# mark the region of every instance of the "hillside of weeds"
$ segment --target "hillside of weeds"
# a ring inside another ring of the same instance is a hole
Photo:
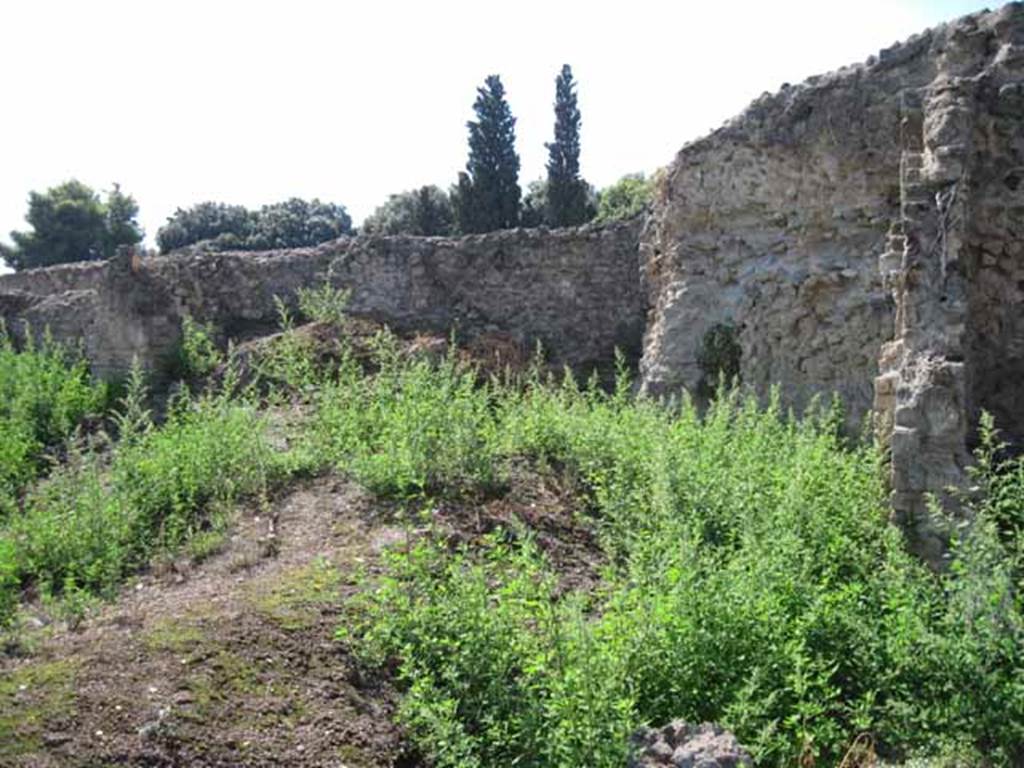
[[[25,486],[42,472],[47,464],[48,453],[70,435],[81,422],[102,412],[111,400],[110,388],[91,381],[85,361],[46,338],[37,345],[30,336],[28,349],[17,352],[7,330],[0,325],[0,518],[8,516],[15,507],[18,496]]]
[[[20,407],[7,418],[33,437],[29,471],[5,459],[9,503],[0,524],[0,600],[9,619],[26,590],[74,604],[75,596],[106,596],[155,555],[230,523],[232,503],[300,475],[336,470],[370,490],[409,529],[402,545],[387,550],[345,604],[337,638],[370,668],[393,674],[403,693],[399,719],[420,751],[435,766],[625,766],[633,731],[677,718],[718,722],[735,732],[763,766],[871,765],[875,755],[896,762],[924,756],[937,765],[1019,766],[1024,760],[1024,460],[1006,458],[993,423],[985,418],[968,507],[972,523],[958,527],[947,570],[935,574],[906,552],[901,533],[888,522],[883,457],[871,441],[842,435],[840,404],[814,406],[798,418],[779,407],[722,387],[706,410],[687,400],[672,407],[636,397],[624,367],[613,390],[532,369],[522,374],[486,377],[452,350],[441,358],[410,354],[386,331],[373,344],[372,360],[342,347],[326,359],[309,346],[284,312],[285,331],[261,352],[252,383],[242,388],[229,370],[216,387],[179,387],[159,422],[148,414],[144,383],[136,376],[113,406],[70,357],[50,377],[74,379],[73,396],[54,384],[37,395],[48,405]],[[468,507],[502,496],[523,466],[579,491],[578,513],[595,532],[603,566],[598,578],[568,587],[525,520],[469,543],[454,543],[437,524],[437,509],[453,501]],[[4,347],[0,383],[18,382],[56,352]],[[223,363],[209,330],[193,324],[184,345],[197,375]],[[342,298],[305,295],[309,318],[343,327]],[[288,412],[284,440],[268,437],[271,415]],[[40,457],[60,443],[64,461],[47,469]],[[75,425],[101,416],[103,427],[76,434]],[[25,414],[61,413],[42,423]]]
[[[614,392],[533,376],[515,385],[483,382],[451,363],[403,362],[385,357],[379,375],[368,379],[350,367],[319,388],[309,436],[317,456],[342,468],[379,494],[405,499],[429,527],[432,506],[441,496],[498,494],[511,461],[526,461],[545,471],[570,474],[582,489],[608,563],[599,586],[584,592],[565,592],[526,529],[496,532],[483,547],[451,549],[439,535],[390,554],[385,576],[368,582],[338,633],[371,663],[395,665],[406,691],[401,718],[423,750],[442,766],[623,766],[635,728],[680,719],[721,722],[751,748],[761,765],[837,765],[858,738],[889,758],[944,754],[965,764],[1017,765],[1024,755],[1024,638],[1020,594],[1024,464],[994,465],[999,446],[988,424],[977,479],[986,492],[974,504],[976,522],[955,544],[953,565],[938,577],[905,552],[901,533],[888,523],[881,457],[873,445],[842,438],[837,408],[815,408],[799,419],[737,393],[722,391],[704,415],[686,400],[678,410],[634,398],[624,373]]]
[[[0,518],[0,626],[14,623],[19,594],[32,594],[77,619],[94,597],[111,596],[125,577],[145,567],[155,553],[175,548],[193,536],[225,524],[235,498],[263,491],[275,469],[275,457],[265,441],[263,420],[252,401],[233,395],[230,382],[219,391],[193,394],[183,386],[167,401],[165,417],[156,424],[147,406],[147,385],[138,369],[126,383],[124,396],[111,401],[108,388],[92,381],[82,360],[52,344],[16,351],[7,338],[0,349],[0,381],[9,395],[0,414],[0,432],[13,437],[2,462],[6,506]],[[43,451],[49,448],[61,455],[61,461],[42,462]]]

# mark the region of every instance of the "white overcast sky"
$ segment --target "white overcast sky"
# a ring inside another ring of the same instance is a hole
[[[501,74],[517,124],[522,184],[542,175],[553,122],[554,77],[564,61],[573,65],[582,113],[582,169],[586,178],[600,187],[631,171],[650,172],[668,162],[684,143],[719,125],[763,92],[856,61],[929,26],[985,7],[969,0],[703,0],[457,2],[377,0],[363,2],[164,0],[107,1],[1,0],[0,19],[0,236],[23,226],[27,195],[73,177],[101,190],[117,182],[138,200],[148,242],[176,207],[212,200],[256,206],[294,196],[344,203],[357,223],[392,193],[432,182],[447,188],[466,161],[466,129],[476,88],[491,73]]]

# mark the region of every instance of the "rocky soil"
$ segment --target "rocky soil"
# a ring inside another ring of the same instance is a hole
[[[402,539],[400,531],[374,516],[371,500],[340,478],[329,476],[301,483],[261,510],[255,506],[241,511],[236,527],[220,551],[199,565],[186,557],[158,565],[75,631],[57,623],[26,633],[17,652],[0,659],[0,766],[288,766],[417,766],[392,719],[396,695],[388,682],[366,672],[333,637],[339,621],[339,597],[353,588],[356,570],[369,562],[386,542]]]

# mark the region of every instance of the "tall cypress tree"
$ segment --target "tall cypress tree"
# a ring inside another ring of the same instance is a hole
[[[547,188],[546,223],[557,227],[581,225],[588,218],[586,182],[580,178],[579,165],[581,115],[577,105],[576,85],[570,65],[564,64],[556,80],[554,141],[546,144],[549,154],[547,166]]]
[[[515,120],[505,99],[505,90],[498,75],[492,75],[486,78],[484,87],[478,88],[474,109],[477,119],[467,123],[469,134],[469,155],[465,173],[460,174],[458,185],[453,191],[456,215],[461,232],[484,232],[513,227],[519,223],[521,190],[518,184],[520,161],[515,149]]]

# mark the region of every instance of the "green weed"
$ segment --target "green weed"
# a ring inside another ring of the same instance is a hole
[[[675,411],[629,396],[629,382],[623,376],[615,393],[544,381],[536,374],[519,389],[461,381],[453,368],[384,364],[377,380],[340,385],[321,400],[316,432],[330,455],[378,492],[402,495],[456,489],[490,481],[510,458],[525,459],[573,473],[584,488],[611,566],[596,591],[560,593],[553,569],[530,543],[510,547],[500,534],[482,550],[453,552],[429,541],[388,555],[385,575],[354,602],[344,635],[368,661],[397,660],[406,691],[400,715],[418,744],[439,765],[622,766],[630,734],[638,725],[678,719],[720,721],[737,732],[763,765],[835,765],[860,734],[869,733],[889,757],[963,752],[965,742],[999,766],[1019,763],[1024,736],[1024,658],[1018,562],[1024,496],[1019,463],[1000,464],[978,456],[987,491],[975,505],[975,522],[958,543],[950,573],[935,575],[905,552],[901,532],[887,522],[881,455],[872,445],[850,445],[835,429],[843,414],[830,408],[812,408],[801,421],[783,414],[775,397],[765,407],[734,392],[722,391],[703,416],[687,400]],[[474,447],[470,458],[447,444],[449,433]]]
[[[89,375],[87,364],[81,356],[51,340],[48,334],[37,342],[30,329],[26,329],[24,344],[19,350],[4,327],[0,324],[0,520],[12,513],[21,492],[44,468],[44,452],[67,438],[84,419],[101,415],[109,403],[111,391],[106,385],[95,382]]]
[[[495,404],[490,387],[479,382],[473,372],[459,369],[453,357],[436,364],[423,360],[401,361],[387,339],[381,341],[381,372],[375,377],[364,377],[355,362],[344,362],[335,380],[323,382],[315,397],[316,413],[310,426],[310,438],[320,459],[348,471],[370,489],[380,494],[409,498],[432,494],[488,492],[502,484],[503,474],[496,436]]]
[[[215,330],[211,324],[198,322],[186,313],[182,321],[182,333],[175,373],[190,382],[210,375],[224,359],[224,355],[216,345]]]
[[[346,315],[346,311],[351,295],[350,290],[336,288],[326,281],[321,286],[314,288],[308,288],[300,287],[297,292],[299,309],[300,313],[309,321],[324,323],[340,327],[344,326]]]
[[[9,584],[36,584],[44,595],[66,596],[71,606],[83,603],[78,594],[108,594],[124,577],[144,566],[155,552],[180,546],[194,535],[219,528],[215,516],[240,496],[261,492],[277,471],[276,457],[264,439],[262,419],[249,404],[231,399],[226,393],[194,396],[183,390],[170,402],[164,424],[154,424],[145,408],[138,371],[132,377],[118,417],[119,440],[103,451],[90,450],[90,445],[72,447],[66,462],[26,494],[21,512],[11,517],[0,531],[0,559]]]

